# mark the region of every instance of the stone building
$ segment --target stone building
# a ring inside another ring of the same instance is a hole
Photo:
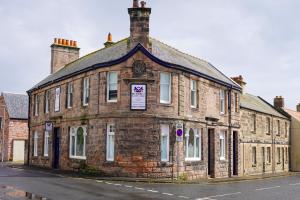
[[[29,165],[70,170],[81,168],[93,169],[107,175],[117,176],[138,177],[187,178],[191,179],[213,177],[229,177],[233,175],[239,175],[239,157],[233,154],[239,141],[240,117],[239,103],[241,91],[241,87],[208,62],[181,52],[149,36],[149,25],[151,9],[145,6],[145,2],[134,0],[132,8],[128,9],[130,20],[130,37],[114,43],[110,34],[104,48],[83,57],[79,58],[79,49],[76,42],[63,39],[55,39],[52,45],[51,74],[27,92],[30,98]],[[183,136],[179,130],[176,137],[176,129],[181,130],[183,124]]]
[[[300,104],[296,105],[296,110],[289,109],[285,107],[284,101],[284,97],[279,96],[274,99],[274,103],[276,107],[282,111],[283,111],[289,115],[291,119],[291,125],[290,134],[291,140],[290,138],[291,143],[290,162],[291,166],[290,168],[292,172],[293,171],[299,172],[300,170],[300,146],[298,145],[298,141],[300,141]]]
[[[260,97],[245,93],[241,95],[240,105],[240,119],[241,121],[240,138],[238,153],[240,158],[240,166],[239,170],[241,175],[255,175],[269,173],[280,173],[289,171],[290,132],[290,120],[288,116],[283,114],[276,110],[277,109]],[[246,84],[244,81],[242,76],[231,78],[234,80],[244,88]]]
[[[1,161],[5,161],[24,162],[25,156],[26,155],[25,150],[26,144],[28,137],[28,96],[24,95],[8,93],[2,93],[0,97],[0,150],[1,158],[0,156]]]

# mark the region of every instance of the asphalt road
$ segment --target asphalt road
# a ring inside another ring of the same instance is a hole
[[[35,199],[44,200],[48,199],[57,200],[111,200],[148,200],[152,199],[171,200],[175,199],[208,200],[296,200],[300,200],[300,176],[296,175],[287,177],[262,180],[248,181],[243,182],[210,184],[205,183],[201,184],[157,184],[107,181],[100,181],[66,177],[49,173],[22,169],[14,169],[4,166],[0,166],[0,200],[12,200]]]

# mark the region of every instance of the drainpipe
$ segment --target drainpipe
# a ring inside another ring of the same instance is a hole
[[[229,167],[228,165],[229,169],[229,177],[232,177],[233,171],[232,172],[233,166],[233,156],[236,156],[234,155],[233,154],[233,141],[232,128],[231,123],[232,125],[232,115],[231,111],[232,111],[231,107],[232,99],[231,94],[232,96],[232,85],[230,89],[229,88],[228,99],[228,115],[229,113],[228,118],[229,128],[229,132],[228,136],[230,136],[230,144],[231,142],[230,149],[230,154]]]
[[[4,160],[4,149],[5,151],[4,144],[4,136],[5,122],[5,113],[6,109],[5,111],[5,106],[3,106],[3,123],[1,124],[3,124],[1,128],[2,128],[2,148],[1,152],[2,150],[1,157],[1,161],[3,164]]]
[[[30,137],[31,139],[30,135],[31,131],[30,127],[31,121],[31,112],[30,114],[31,108],[30,110],[31,106],[31,93],[28,92],[29,103],[28,106],[28,133],[27,148],[27,163],[28,167],[30,164],[30,160],[29,162],[30,156]]]

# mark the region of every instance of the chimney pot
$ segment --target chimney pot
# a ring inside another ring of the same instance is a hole
[[[137,0],[133,0],[133,8],[138,8],[139,6],[139,1]]]
[[[244,76],[240,75],[236,77],[232,77],[231,79],[235,81],[238,85],[240,85],[242,89],[242,93],[244,93],[245,87],[247,83],[245,82],[243,77]]]
[[[145,1],[141,1],[141,7],[144,8],[145,8],[146,2]]]
[[[58,39],[58,43],[60,46],[62,42],[60,38]]]
[[[77,47],[77,41],[74,41],[74,47]]]
[[[58,43],[58,39],[56,38],[54,38],[54,44],[57,44]]]

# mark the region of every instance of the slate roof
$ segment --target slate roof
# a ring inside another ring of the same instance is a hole
[[[157,58],[165,62],[180,66],[184,68],[190,69],[201,73],[220,81],[229,85],[235,86],[235,88],[241,88],[236,83],[222,73],[212,65],[205,61],[195,57],[189,55],[179,51],[155,39],[151,38],[152,48],[152,55]],[[101,49],[85,56],[67,65],[55,73],[50,75],[43,80],[32,88],[32,90],[42,87],[42,86],[53,82],[59,79],[59,80],[88,68],[94,65],[102,63],[107,63],[115,61],[123,57],[128,54],[128,38],[127,38],[120,41],[109,47]]]
[[[295,111],[290,109],[284,109],[286,112],[298,121],[300,122],[300,112]]]
[[[240,104],[241,102],[241,107],[248,109],[254,110],[260,112],[271,115],[283,118],[287,118],[287,117],[283,115],[275,109],[275,108],[260,97],[249,94],[242,94],[241,97]]]
[[[7,109],[8,113],[10,118],[17,119],[28,119],[28,104],[29,104],[27,95],[18,94],[6,93],[2,93],[1,96],[3,96]]]

